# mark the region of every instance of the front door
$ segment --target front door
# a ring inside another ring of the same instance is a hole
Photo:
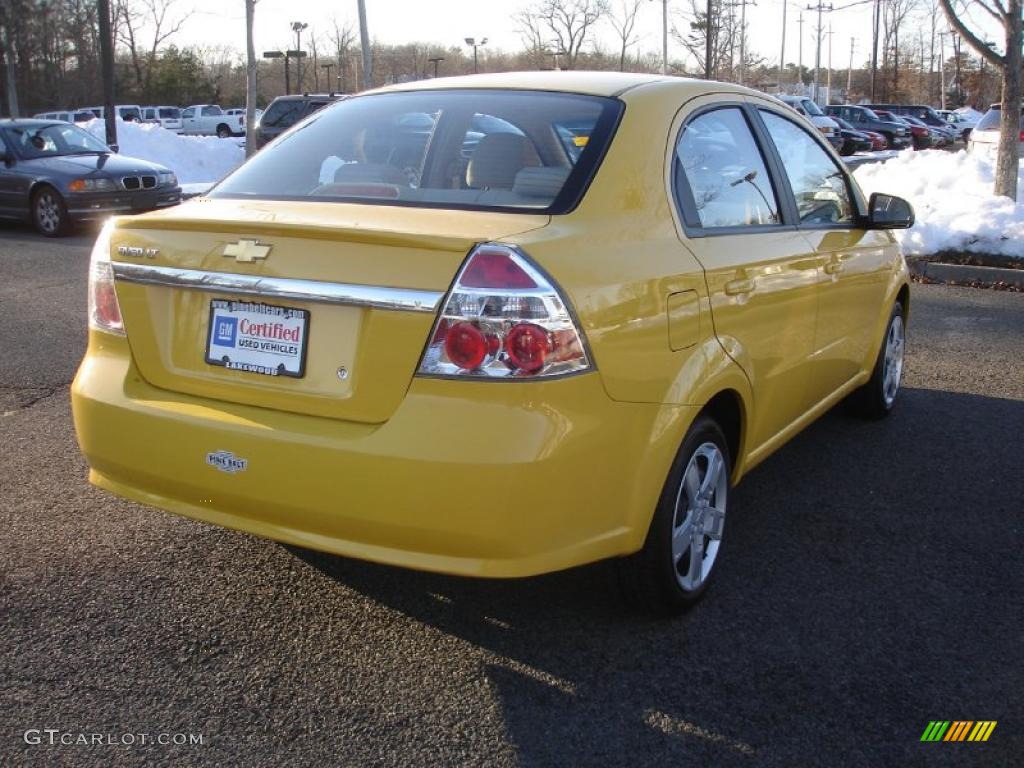
[[[760,115],[783,162],[786,183],[795,200],[800,229],[807,240],[810,253],[820,257],[821,269],[820,306],[814,344],[811,396],[815,402],[826,398],[860,373],[870,350],[892,267],[894,253],[888,232],[862,229],[863,221],[848,173],[804,127],[780,113],[761,108]]]

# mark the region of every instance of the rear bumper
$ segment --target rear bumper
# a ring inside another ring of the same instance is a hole
[[[530,576],[635,551],[642,545],[653,510],[681,437],[697,410],[689,407],[620,403],[609,400],[597,375],[584,375],[541,384],[414,380],[403,403],[385,424],[367,425],[218,402],[160,390],[144,382],[129,358],[125,340],[95,333],[71,391],[76,430],[95,485],[134,500],[195,519],[310,548],[399,566],[464,575],[496,577]],[[245,471],[223,472],[206,462],[208,454],[224,450],[246,461]]]

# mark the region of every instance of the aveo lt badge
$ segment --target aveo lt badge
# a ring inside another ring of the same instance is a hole
[[[232,452],[221,450],[219,451],[211,452],[206,455],[206,463],[211,466],[220,471],[231,474],[247,470],[247,459],[235,456]]]
[[[237,242],[226,245],[224,249],[223,256],[228,257],[234,257],[237,262],[252,263],[259,259],[265,259],[273,246],[262,244],[257,240],[250,240],[242,239]]]

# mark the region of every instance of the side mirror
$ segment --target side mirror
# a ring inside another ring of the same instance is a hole
[[[869,229],[905,229],[913,226],[915,218],[913,209],[909,202],[899,197],[874,192],[869,199]]]

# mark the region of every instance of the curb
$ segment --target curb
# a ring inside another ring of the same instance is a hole
[[[970,265],[963,265],[947,264],[917,260],[912,262],[908,265],[912,274],[916,276],[939,282],[964,283],[978,283],[989,285],[1000,283],[1024,288],[1024,270]]]

